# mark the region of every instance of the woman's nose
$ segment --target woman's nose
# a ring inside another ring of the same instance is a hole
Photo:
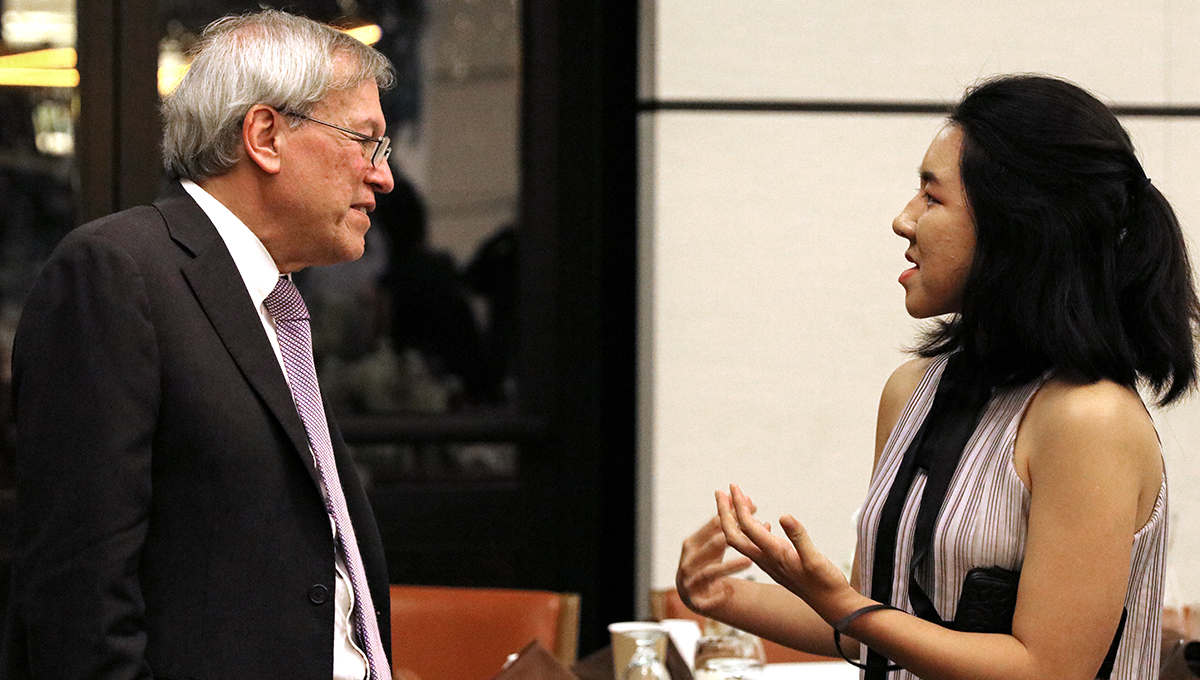
[[[915,230],[914,204],[915,200],[910,202],[905,207],[894,219],[892,225],[894,233],[903,238],[911,240]]]

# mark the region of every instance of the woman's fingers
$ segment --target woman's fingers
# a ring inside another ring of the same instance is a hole
[[[722,563],[716,562],[704,565],[703,571],[697,570],[695,577],[706,579],[710,585],[697,596],[716,596],[724,584],[719,580],[753,563],[763,570],[770,578],[805,600],[847,586],[844,575],[820,552],[802,524],[793,515],[784,515],[778,520],[782,535],[771,535],[769,524],[760,521],[753,516],[756,509],[752,500],[736,485],[730,485],[728,493],[718,491],[716,495],[718,515],[715,521],[721,532],[717,544],[725,543],[746,557]]]
[[[769,530],[753,516],[757,508],[745,493],[736,485],[730,485],[730,495],[740,530],[758,545],[763,534],[769,534]]]
[[[753,541],[748,538],[742,529],[739,511],[731,497],[723,492],[717,491],[716,496],[720,521],[724,536],[729,546],[754,560],[758,551]]]
[[[712,571],[719,576],[738,572],[750,566],[750,560],[740,556],[728,560],[724,559],[729,545],[720,515],[713,517],[700,529],[684,540],[680,558],[680,568],[695,572]]]
[[[810,568],[828,561],[825,555],[820,551],[803,525],[793,516],[789,514],[780,517],[780,527],[794,548],[802,566]]]
[[[793,516],[789,514],[780,517],[780,527],[784,533],[795,547],[802,559],[813,554],[818,552],[814,544],[802,524]]]
[[[774,560],[780,559],[780,553],[790,551],[790,546],[782,539],[771,534],[771,528],[769,523],[761,522],[752,514],[757,510],[755,506],[740,488],[735,485],[731,485],[731,499],[737,513],[739,528],[748,541],[752,543],[757,551],[757,555],[746,553],[762,566],[761,560],[763,555],[771,555]]]
[[[676,577],[676,587],[685,604],[691,609],[703,613],[720,606],[730,597],[731,589],[725,578],[750,567],[752,561],[739,555],[725,561],[724,556],[728,546],[719,517],[714,517],[684,541]]]
[[[684,556],[691,556],[698,559],[719,559],[723,554],[727,546],[719,517],[715,515],[694,533],[683,541],[682,551]]]

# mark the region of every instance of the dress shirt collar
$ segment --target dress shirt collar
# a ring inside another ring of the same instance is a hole
[[[182,186],[211,220],[228,249],[256,307],[261,307],[263,301],[273,290],[280,275],[278,268],[265,247],[254,233],[232,212],[218,200],[198,185],[189,180],[181,180]]]

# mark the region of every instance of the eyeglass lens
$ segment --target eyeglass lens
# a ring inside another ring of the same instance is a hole
[[[390,137],[384,136],[379,139],[371,156],[370,161],[373,166],[378,166],[381,161],[385,161],[390,157],[391,149]]]

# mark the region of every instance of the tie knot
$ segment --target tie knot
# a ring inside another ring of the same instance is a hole
[[[298,290],[292,281],[285,276],[281,276],[272,292],[264,300],[264,306],[276,321],[309,320],[309,313]]]

